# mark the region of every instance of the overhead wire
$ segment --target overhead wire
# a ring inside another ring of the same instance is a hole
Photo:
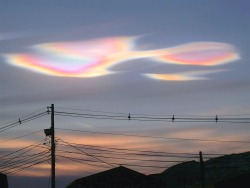
[[[44,109],[46,108],[44,107],[40,109],[32,112],[23,116],[22,116],[18,118],[17,117],[18,121],[21,119],[25,119],[30,116],[34,114],[37,114],[38,112],[43,110]],[[2,126],[14,123],[17,121],[15,120],[13,121],[7,122],[3,124],[0,125],[1,126]]]
[[[120,163],[110,162],[110,164],[117,166],[132,166],[137,167],[150,168],[148,167],[153,168],[159,168],[163,169],[163,168],[165,169],[169,167],[170,166],[161,166],[147,165],[131,164],[124,163]],[[82,160],[84,159],[80,159],[72,157],[65,156],[59,155],[59,157],[66,158],[72,160],[76,162],[79,162],[85,164],[90,164],[85,162],[87,161],[90,162],[99,163],[100,163],[100,162],[92,160],[86,159]],[[94,165],[96,164],[91,164],[92,166],[103,167],[105,166]]]
[[[96,165],[98,164],[93,164],[92,162],[97,163],[95,162],[99,163],[100,163],[100,162],[92,160],[85,160],[75,158],[59,155],[56,157],[62,158],[73,161],[74,162],[80,163],[86,165],[97,167],[102,168],[109,168],[108,166],[104,166],[103,163]],[[91,163],[88,163],[90,161]],[[85,161],[89,161],[88,162],[87,162]]]
[[[30,117],[25,118],[23,119],[19,118],[18,120],[13,123],[1,126],[0,128],[0,132],[2,132],[12,128],[20,125],[24,123],[26,123],[33,120],[37,119],[46,115],[47,115],[47,112],[43,112],[38,114],[37,114]]]
[[[31,158],[25,158],[24,156],[28,156],[25,154],[29,153],[35,149],[37,149],[37,146],[41,144],[41,142],[40,142],[37,144],[29,145],[29,146],[22,148],[12,152],[5,155],[0,158],[2,162],[0,165],[0,167],[4,167],[9,165],[11,164],[20,163],[20,161],[21,161],[23,157],[26,159],[23,160],[28,160]],[[33,153],[31,153],[35,156],[37,156]],[[39,152],[38,154],[40,155]]]
[[[74,108],[62,107],[58,106],[54,108],[56,109],[60,109],[76,111],[93,112],[108,114],[121,114],[126,115],[129,113],[125,112],[115,112],[99,110],[94,110],[84,109]],[[172,115],[162,114],[153,114],[137,113],[133,113],[133,115],[139,116],[138,115],[158,117],[172,117]],[[210,115],[203,115],[181,114],[175,114],[178,116],[184,117],[182,116],[189,117],[198,117],[207,118],[212,116]],[[246,116],[250,116],[250,114],[230,114],[232,115],[226,114],[222,114],[221,117],[227,116],[228,117],[235,117]]]
[[[33,162],[44,158],[45,157],[49,158],[49,155],[44,155],[49,153],[47,152],[42,152],[34,154],[30,155],[24,157],[26,158],[19,158],[19,159],[8,163],[3,165],[1,165],[1,169],[2,171],[6,171],[6,170],[8,171],[12,169],[16,169],[17,168],[22,167]]]
[[[90,145],[80,144],[68,142],[72,145],[74,145],[80,148],[88,149],[92,150],[105,151],[113,153],[111,152],[117,152],[117,153],[121,151],[129,152],[133,152],[146,153],[159,154],[160,156],[173,157],[174,154],[176,158],[177,156],[178,155],[185,155],[186,157],[186,158],[198,156],[198,152],[197,154],[191,153],[182,153],[170,152],[152,151],[147,150],[129,149],[122,148],[108,147],[102,146]],[[64,145],[66,144],[60,143],[58,143]],[[124,154],[123,152],[122,154]]]
[[[29,145],[29,146],[22,148],[1,157],[2,162],[0,165],[1,171],[7,174],[12,174],[26,169],[42,162],[46,159],[47,161],[50,157],[50,156],[48,148],[43,148],[46,149],[41,151],[41,150],[37,152],[37,147],[42,144],[41,141],[37,144]]]
[[[135,164],[128,163],[124,162],[127,160],[128,161],[147,162],[167,162],[169,163],[174,162],[177,164],[179,163],[190,162],[190,160],[188,161],[183,161],[165,160],[166,161],[160,160],[150,160],[138,158],[129,158],[123,155],[125,157],[117,157],[112,155],[116,155],[118,153],[112,153],[111,151],[111,156],[107,156],[106,154],[100,153],[99,155],[95,153],[88,153],[90,154],[96,156],[94,157],[102,158],[111,159],[111,162],[109,162],[110,164],[115,165],[130,166],[146,168],[156,168],[160,169],[164,168],[165,169],[171,167],[169,166],[145,165],[141,165],[137,163]],[[69,153],[75,153],[65,150],[60,150],[60,157],[66,158],[72,160],[76,162],[81,162],[86,163],[86,161],[89,162],[95,162],[93,163],[99,162],[94,160],[84,159],[80,158],[74,155],[73,154],[74,157],[71,155],[68,156]],[[108,149],[104,147],[95,148],[97,146],[89,147],[91,145],[87,145],[87,149],[86,146],[86,145],[81,144],[67,143],[78,148],[84,147],[82,148],[86,149],[96,150],[94,149],[103,150],[99,148],[101,148]],[[211,154],[207,153],[209,154],[203,154],[203,156],[207,155],[212,157],[219,154]],[[121,160],[123,161],[121,162],[115,162],[116,159]],[[65,144],[63,144],[61,145],[65,146]],[[118,149],[119,151],[119,148],[115,148]],[[60,146],[61,143],[59,143]],[[120,149],[124,150],[121,148],[120,148]],[[237,162],[237,160],[234,161]],[[110,149],[112,148],[107,148]],[[79,154],[81,153],[76,153]]]
[[[70,146],[81,152],[86,155],[91,157],[99,161],[108,165],[112,167],[115,167],[109,163],[102,160],[92,155],[87,153],[84,151],[83,151],[77,147],[72,145],[69,143],[59,138],[56,139],[60,140]]]
[[[176,161],[178,160],[155,160],[149,159],[133,158],[129,158],[125,156],[132,155],[133,155],[133,153],[128,153],[121,155],[124,157],[116,157],[117,154],[111,153],[108,154],[113,156],[107,156],[107,154],[105,153],[96,154],[94,153],[90,153],[90,154],[95,156],[98,157],[102,158],[119,159],[132,161],[136,161],[153,162],[169,162],[167,163],[172,162],[186,162],[182,160],[180,161],[181,160]],[[168,156],[152,155],[142,155],[138,154],[141,158],[141,156],[146,157],[144,156],[149,157],[166,157]],[[59,153],[72,154],[72,153],[75,154],[81,154],[79,153],[73,152],[69,152],[64,150],[60,150]],[[136,154],[134,152],[134,155],[138,155]],[[177,156],[176,158],[178,158]],[[192,159],[194,159],[193,157]]]
[[[12,138],[0,141],[0,143],[2,143],[10,141],[17,140],[17,139],[29,136],[35,134],[42,132],[42,130],[37,131],[33,132],[32,132],[24,135]]]
[[[204,139],[200,139],[186,138],[168,137],[157,136],[141,135],[131,134],[113,133],[108,132],[90,131],[86,131],[74,129],[58,128],[55,129],[59,130],[63,130],[67,131],[80,132],[96,134],[103,134],[112,135],[121,136],[134,137],[151,138],[161,139],[172,140],[192,141],[210,142],[222,142],[237,143],[241,143],[250,144],[250,141],[246,141],[228,140],[220,140]]]
[[[61,111],[55,111],[55,115],[71,117],[85,118],[90,119],[114,120],[119,120],[123,121],[128,120],[140,121],[144,121],[155,122],[153,121],[162,122],[169,122],[188,123],[215,123],[213,122],[219,123],[217,122],[224,123],[240,123],[238,124],[245,123],[250,123],[250,118],[218,118],[218,116],[213,117],[209,118],[193,117],[192,118],[188,117],[178,117],[174,115],[171,117],[166,117],[138,116],[132,116],[129,112],[128,116],[124,115],[123,116],[119,115],[113,115],[84,113],[80,113]]]
[[[7,175],[11,174],[15,174],[26,169],[34,166],[48,161],[49,159],[48,158],[44,158],[44,159],[39,161],[35,161],[35,163],[29,165],[21,168],[20,169],[16,169],[15,171],[6,172]]]
[[[125,115],[128,113],[116,112],[104,111],[98,110],[94,110],[80,109],[70,108],[57,106],[57,107],[54,108],[57,109],[63,109],[77,111],[93,112],[97,113],[96,112],[100,113],[109,114],[120,114],[121,116],[121,114]]]
[[[46,139],[43,139],[36,144],[32,144],[28,146],[24,147],[12,152],[5,155],[1,157],[0,156],[0,160],[4,158],[5,157],[9,156],[16,153],[20,151],[22,151],[29,148],[32,149],[35,147],[37,147],[40,143],[44,141]],[[27,152],[26,150],[25,152]]]
[[[133,158],[123,157],[116,157],[112,156],[96,155],[97,154],[93,155],[92,153],[88,153],[92,156],[98,157],[99,160],[101,158],[114,159],[112,160],[117,159],[124,161],[123,162],[127,160],[127,161],[131,161],[148,162],[159,162],[163,163],[165,162],[172,163],[172,162],[176,163],[183,162],[187,162],[185,161],[167,160],[160,160],[146,159],[142,159],[136,158],[138,159]],[[92,162],[97,163],[95,162],[101,163],[101,161],[99,161],[83,158],[85,159],[81,158],[80,159],[77,157],[72,157],[72,155],[68,156],[66,155],[70,153],[75,153],[73,152],[69,152],[65,150],[59,150],[57,148],[57,151],[59,151],[60,154],[56,156],[58,156],[73,160],[76,162],[80,162],[85,161],[82,163],[88,162]],[[113,162],[108,162],[109,164],[116,165],[122,165],[140,167],[145,167],[150,168],[148,167],[159,168],[166,168],[166,166],[162,167],[164,166],[148,165],[128,164],[123,163],[123,164],[112,161]],[[74,146],[74,148],[80,148],[76,145],[72,145],[71,143],[69,143],[66,145]],[[79,154],[79,153],[80,152],[76,153]],[[63,146],[65,146],[64,144]],[[149,156],[151,156],[150,154]]]

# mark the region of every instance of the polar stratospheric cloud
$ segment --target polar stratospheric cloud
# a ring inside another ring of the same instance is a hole
[[[117,73],[110,70],[112,66],[134,59],[145,58],[149,58],[155,61],[162,63],[203,66],[214,66],[224,64],[239,59],[239,54],[232,45],[224,43],[212,42],[195,42],[168,48],[151,50],[139,51],[135,49],[136,45],[136,37],[113,37],[107,38],[95,39],[87,41],[73,42],[63,42],[39,44],[32,47],[32,53],[14,54],[6,54],[5,57],[9,64],[27,69],[33,71],[53,76],[70,77],[96,77],[114,73]],[[200,71],[193,74],[182,73],[174,74],[144,74],[151,78],[163,80],[191,80],[204,79],[201,77],[194,76],[197,75],[207,74],[207,71]],[[211,71],[215,73],[219,71]]]

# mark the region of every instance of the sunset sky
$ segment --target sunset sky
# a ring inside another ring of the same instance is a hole
[[[198,154],[201,150],[204,154],[229,154],[249,151],[250,139],[250,101],[249,97],[250,87],[250,33],[250,2],[246,0],[239,1],[235,0],[185,0],[160,0],[156,1],[144,0],[39,0],[6,1],[1,0],[0,5],[0,125],[0,158],[12,152],[34,144],[39,144],[34,152],[46,152],[49,145],[49,138],[45,139],[43,130],[50,127],[50,114],[43,114],[36,119],[30,119],[25,122],[25,118],[47,111],[47,107],[54,103],[56,112],[55,121],[58,154],[56,175],[57,187],[64,187],[75,179],[112,168],[108,163],[129,164],[127,167],[145,174],[160,173],[165,168],[155,168],[137,167],[132,165],[170,166],[175,163],[166,163],[142,162],[147,157],[138,157],[138,162],[101,158],[105,163],[93,166],[65,159],[71,157],[80,158],[80,154],[66,143],[83,144],[99,147],[99,149],[113,148],[145,151]],[[15,174],[9,174],[9,188],[23,188],[28,186],[40,188],[49,186],[50,164],[45,162]],[[82,155],[82,159],[91,162],[91,157]],[[13,123],[15,127],[5,130],[4,127]],[[226,121],[220,121],[224,118],[233,118]],[[99,153],[85,149],[84,152],[88,152]],[[217,114],[218,122],[214,121]],[[172,122],[173,114],[176,120]],[[184,118],[182,123],[178,118]],[[59,153],[63,150],[69,153]],[[20,124],[14,124],[20,120]]]

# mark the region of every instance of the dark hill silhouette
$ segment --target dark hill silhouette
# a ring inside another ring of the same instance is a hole
[[[8,184],[7,177],[5,174],[1,173],[0,174],[0,188],[8,188]]]
[[[151,178],[145,175],[127,168],[122,166],[120,166],[106,171],[89,176],[82,178],[76,180],[68,186],[66,187],[69,188],[150,188],[154,187],[163,188],[163,184],[162,186],[158,181],[155,181]]]
[[[200,166],[199,162],[193,161],[188,161],[173,166],[169,168],[161,173],[157,174],[153,174],[148,176],[145,175],[122,166],[96,174],[83,178],[76,180],[66,188],[123,188],[185,188],[201,188],[201,183]],[[211,160],[204,161],[204,165],[205,179],[206,188],[214,188],[215,184],[219,185],[219,182],[225,182],[230,180],[241,179],[236,177],[240,177],[245,174],[250,175],[250,152],[246,152],[244,153],[227,155],[210,159]],[[246,179],[250,181],[250,177]]]
[[[159,174],[149,175],[159,181],[164,182],[165,187],[170,187],[179,188],[188,187],[192,185],[199,184],[200,184],[200,166],[199,162],[193,161],[187,161],[189,162],[184,162],[171,167]]]
[[[214,187],[215,184],[220,181],[232,178],[236,176],[250,172],[250,152],[245,152],[245,153],[225,155],[223,156],[210,159],[204,162],[204,166],[205,180],[206,188]],[[199,162],[193,161],[188,162],[184,162],[171,167],[159,174],[151,175],[158,180],[163,182],[167,188],[184,188],[182,187],[189,188],[201,188],[201,183],[200,166]],[[250,182],[250,176],[249,179]]]
[[[214,188],[235,188],[239,187],[240,188],[245,188],[243,187],[249,188],[250,186],[250,172],[246,173],[230,178],[220,181],[216,183]]]
[[[221,157],[213,158],[205,162],[205,178],[207,182],[207,185],[214,185],[216,182],[221,181],[225,179],[231,178],[242,174],[250,172],[250,152],[244,152],[246,153],[234,154],[226,155]]]

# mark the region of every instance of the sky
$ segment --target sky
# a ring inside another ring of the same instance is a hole
[[[75,157],[80,154],[68,152],[77,148],[70,147],[69,143],[84,144],[104,148],[108,147],[161,152],[198,154],[200,150],[205,154],[229,154],[249,151],[249,143],[232,141],[249,141],[249,122],[246,118],[250,118],[250,102],[249,98],[250,86],[250,42],[249,38],[250,28],[250,2],[246,0],[239,1],[235,0],[190,0],[182,1],[160,0],[156,1],[144,0],[109,0],[105,1],[91,0],[36,0],[8,1],[0,0],[0,127],[8,126],[20,120],[21,124],[0,132],[0,157],[17,150],[35,144],[42,143],[42,148],[49,147],[49,139],[44,136],[43,129],[50,128],[50,113],[35,119],[24,119],[46,111],[51,104],[55,104],[55,128],[58,145],[56,171],[56,187],[64,187],[75,179],[106,170],[117,165],[109,165],[113,159],[99,157],[105,163],[92,166],[70,161],[58,156]],[[10,188],[31,186],[41,187],[50,186],[50,164],[45,162],[8,176]],[[162,172],[164,168],[145,168],[133,166],[126,166],[142,173],[149,174]],[[136,161],[135,164],[157,165],[150,162]],[[117,160],[119,164],[134,164],[130,161]],[[236,118],[226,121],[219,121],[224,118]],[[60,146],[64,149],[67,153],[60,153]],[[163,163],[167,168],[174,163]],[[92,158],[85,153],[85,160]],[[170,118],[165,120],[155,121],[160,118]],[[186,118],[196,118],[193,122]],[[211,118],[208,122],[201,118]],[[84,152],[94,152],[85,148]],[[217,114],[218,120],[217,124],[215,118]],[[178,118],[184,118],[182,123]],[[176,119],[172,122],[173,114]]]

